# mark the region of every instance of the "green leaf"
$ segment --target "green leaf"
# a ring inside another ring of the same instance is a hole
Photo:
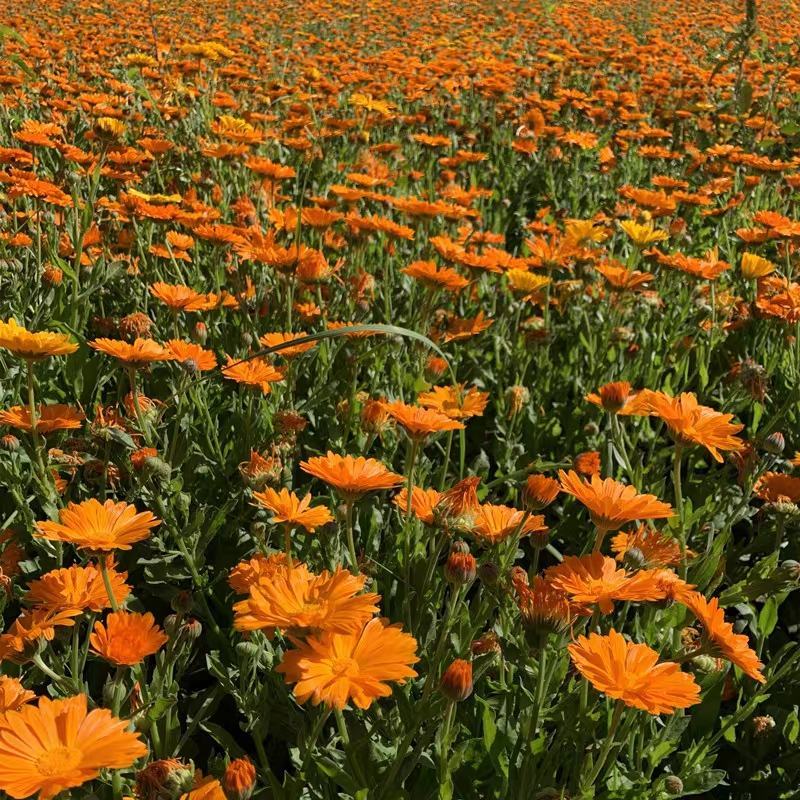
[[[778,601],[774,596],[767,599],[758,616],[758,628],[759,632],[764,638],[771,634],[778,622]]]

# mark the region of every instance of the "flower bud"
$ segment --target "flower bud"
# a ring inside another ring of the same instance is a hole
[[[681,778],[676,775],[668,775],[665,779],[664,787],[666,792],[672,795],[678,795],[682,793],[684,789],[684,786]]]
[[[506,392],[505,398],[508,405],[508,417],[512,418],[519,414],[522,409],[530,402],[530,392],[526,387],[517,385],[510,387]]]
[[[59,268],[52,265],[48,265],[43,269],[42,281],[45,285],[52,286],[59,286],[63,281],[63,271]]]
[[[500,575],[499,567],[492,561],[481,564],[478,570],[478,576],[482,583],[487,586],[492,587],[496,585],[499,579]]]
[[[226,769],[222,781],[223,788],[229,800],[249,800],[255,786],[256,771],[251,761],[246,758],[238,758],[231,762]]]
[[[149,456],[144,461],[142,472],[147,476],[160,481],[168,481],[171,475],[171,466],[158,456]]]
[[[150,762],[136,775],[136,793],[140,800],[167,800],[174,797],[179,797],[191,789],[194,778],[194,767],[191,761],[187,764],[178,759],[161,759]]]
[[[471,651],[474,656],[480,656],[490,654],[501,653],[501,648],[499,639],[496,633],[490,631],[472,642],[470,647]]]
[[[440,690],[445,697],[452,701],[459,702],[468,698],[471,694],[473,690],[473,680],[472,667],[471,663],[462,659],[457,659],[450,664],[442,677],[440,686]]]
[[[199,343],[204,345],[207,340],[208,333],[206,324],[199,320],[195,325],[194,330],[194,339]]]
[[[0,440],[0,447],[8,452],[16,452],[20,447],[20,442],[18,438],[12,434],[5,434]]]
[[[641,549],[637,547],[630,547],[624,552],[623,562],[626,567],[632,570],[644,569],[647,563],[645,555]]]
[[[447,581],[457,586],[465,585],[470,583],[475,579],[477,572],[477,568],[476,559],[470,554],[468,546],[462,540],[456,540],[452,546],[444,570],[445,577]]]
[[[785,439],[782,433],[778,431],[775,431],[768,436],[764,441],[762,447],[765,452],[772,455],[779,455],[783,452],[785,445]]]
[[[171,607],[175,613],[184,615],[190,612],[193,607],[193,597],[191,591],[187,590],[181,590],[176,593],[171,600]]]
[[[776,724],[774,718],[768,715],[757,716],[752,719],[753,734],[757,737],[765,737],[775,728]]]

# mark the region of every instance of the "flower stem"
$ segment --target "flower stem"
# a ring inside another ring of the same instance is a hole
[[[623,703],[617,702],[615,706],[610,726],[603,745],[593,769],[588,775],[584,783],[584,788],[589,788],[593,786],[604,769],[606,761],[614,743],[615,735],[619,726],[624,708]]]
[[[353,503],[348,500],[345,504],[345,524],[350,563],[355,574],[359,572],[357,554],[354,538],[353,527]]]

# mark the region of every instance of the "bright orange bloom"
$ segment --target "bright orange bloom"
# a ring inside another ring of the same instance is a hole
[[[286,554],[282,552],[276,552],[266,556],[260,553],[252,558],[238,563],[231,571],[228,578],[228,583],[237,594],[247,594],[251,586],[262,581],[270,581],[287,563]]]
[[[101,503],[94,498],[78,504],[70,503],[59,512],[60,524],[51,521],[37,522],[35,535],[53,540],[71,543],[77,547],[102,551],[117,549],[129,550],[133,543],[146,539],[149,535],[150,529],[159,525],[160,521],[149,511],[138,513],[135,507],[124,502],[115,503],[112,499]]]
[[[671,662],[658,663],[658,653],[646,645],[629,642],[612,628],[606,637],[593,633],[589,637],[581,636],[568,647],[571,659],[578,670],[597,690],[632,707],[646,711],[651,714],[672,713],[677,709],[687,708],[700,702],[700,688],[691,675],[682,672],[678,664]]]
[[[259,342],[267,348],[271,348],[290,343],[294,340],[303,338],[307,335],[303,333],[268,333],[263,335],[259,338]],[[275,354],[287,358],[292,358],[316,347],[319,342],[313,341],[285,347],[275,352]]]
[[[29,654],[29,648],[43,638],[51,642],[55,634],[55,628],[59,626],[70,627],[74,625],[74,617],[80,614],[80,609],[53,610],[37,608],[30,610],[25,610],[0,637],[0,661],[8,658],[15,661],[25,661]]]
[[[207,302],[206,296],[184,285],[173,285],[158,281],[150,286],[150,293],[173,310],[195,311],[205,309]]]
[[[747,675],[757,681],[765,684],[765,679],[760,670],[765,666],[760,661],[756,652],[750,648],[747,635],[734,633],[732,624],[725,621],[724,610],[719,607],[718,598],[713,598],[709,601],[699,592],[687,592],[678,597],[679,602],[685,605],[697,618],[703,627],[703,644],[714,657],[722,658],[736,665]]]
[[[619,532],[611,541],[611,549],[616,555],[616,560],[621,562],[633,551],[638,551],[645,565],[650,568],[664,567],[678,565],[682,562],[680,544],[676,538],[644,525],[639,525],[634,533]]]
[[[256,768],[247,757],[234,759],[228,766],[225,771],[222,782],[226,795],[234,800],[248,798],[255,785],[257,773]]]
[[[79,786],[98,777],[101,770],[127,768],[147,753],[147,746],[139,740],[139,734],[128,730],[129,721],[115,718],[107,709],[95,709],[87,714],[87,696],[81,695],[54,701],[41,696],[37,706],[28,705],[0,716],[0,789],[16,800],[38,793],[39,800],[49,800],[64,790]]]
[[[10,711],[15,711],[36,698],[36,693],[26,689],[18,679],[4,675],[0,675],[0,714]]]
[[[431,409],[452,419],[461,420],[482,415],[488,402],[489,393],[479,391],[474,386],[465,391],[462,384],[457,387],[447,386],[437,386],[427,392],[421,393],[417,399],[419,405]]]
[[[510,536],[521,526],[520,535],[524,536],[533,533],[545,532],[549,529],[544,523],[544,516],[526,514],[526,512],[503,505],[482,504],[477,507],[471,532],[480,541],[485,544],[493,545],[506,540]]]
[[[227,365],[222,370],[224,377],[242,384],[259,388],[264,395],[271,392],[270,383],[284,380],[284,372],[261,359],[256,357],[245,361],[233,359],[227,355]]]
[[[540,510],[545,508],[551,504],[556,498],[560,492],[561,488],[560,483],[556,480],[540,474],[532,474],[527,479],[522,491],[523,506],[532,510]]]
[[[589,481],[585,481],[573,471],[567,472],[560,470],[559,475],[563,491],[574,496],[589,510],[592,521],[601,533],[617,529],[623,525],[634,520],[668,518],[673,516],[673,510],[670,505],[659,500],[653,494],[639,494],[634,487],[623,484],[610,478],[602,479],[594,474]]]
[[[469,284],[469,281],[454,270],[449,268],[442,268],[438,269],[433,261],[416,261],[399,271],[419,281],[429,288],[436,289],[443,289],[454,292],[458,292]]]
[[[68,335],[52,332],[31,332],[16,323],[15,319],[11,319],[7,322],[0,321],[0,348],[4,348],[21,358],[29,360],[40,360],[50,356],[62,355],[74,353],[78,349],[78,345]]]
[[[417,643],[414,638],[400,629],[399,625],[390,625],[387,620],[375,618],[367,622],[362,628],[347,634],[328,633],[310,637],[304,642],[296,642],[296,649],[286,651],[282,663],[275,669],[284,675],[286,683],[295,683],[294,694],[299,703],[303,703],[310,699],[315,706],[324,703],[329,708],[343,709],[351,699],[361,709],[368,709],[377,698],[390,696],[391,692],[388,681],[402,683],[418,674],[410,667],[419,660],[416,655]]]
[[[235,616],[234,627],[239,631],[263,630],[271,637],[277,629],[296,635],[303,635],[309,632],[325,632],[346,633],[359,628],[378,610],[379,595],[372,593],[358,594],[364,588],[366,576],[355,575],[341,568],[332,573],[325,571],[318,575],[311,572],[303,563],[291,565],[280,565],[268,579],[250,585],[248,598],[234,605]]]
[[[228,800],[228,796],[226,795],[220,782],[212,776],[203,777],[199,770],[195,774],[194,786],[191,790],[181,795],[179,800]]]
[[[423,440],[432,434],[447,431],[464,429],[463,423],[457,421],[442,413],[428,409],[406,404],[400,401],[395,401],[384,405],[385,410],[393,419],[403,427],[412,439]]]
[[[564,633],[569,626],[575,613],[566,594],[556,587],[548,580],[537,575],[529,587],[526,576],[523,570],[524,580],[516,580],[512,575],[512,581],[523,626],[526,631],[537,637]]]
[[[86,416],[83,412],[68,405],[61,404],[39,405],[36,412],[36,431],[42,434],[54,431],[80,428]],[[0,424],[7,425],[14,428],[30,432],[32,428],[29,407],[14,406],[6,410],[0,412]]]
[[[708,407],[698,404],[696,396],[692,393],[685,393],[673,398],[661,392],[648,392],[647,400],[652,414],[660,418],[667,426],[672,436],[679,445],[688,446],[698,445],[705,447],[717,462],[723,461],[720,451],[740,451],[744,446],[744,442],[735,436],[744,426],[730,421],[734,415],[720,413]]]
[[[105,338],[100,338],[89,342],[89,346],[98,351],[106,354],[131,367],[140,367],[153,362],[172,359],[170,352],[157,342],[150,339],[136,338],[132,344],[125,341]]]
[[[308,492],[302,500],[294,493],[285,488],[278,492],[268,486],[262,493],[256,492],[252,495],[259,505],[272,511],[275,515],[270,521],[274,523],[283,523],[293,527],[300,526],[309,532],[313,532],[317,528],[330,522],[334,519],[326,506],[310,507],[312,496]]]
[[[800,477],[773,472],[767,472],[759,478],[753,490],[757,497],[768,502],[787,502],[796,503],[800,498]]]
[[[51,610],[61,610],[70,609],[89,610],[97,613],[109,607],[110,603],[101,572],[93,563],[85,567],[77,565],[48,572],[39,579],[31,582],[25,595],[25,601],[32,604],[46,607]],[[109,564],[109,577],[115,599],[118,604],[122,604],[130,593],[130,588],[126,583],[127,573],[118,572]]]
[[[215,354],[211,351],[203,348],[197,344],[176,339],[166,341],[166,348],[170,355],[172,360],[179,362],[188,368],[201,372],[212,370],[217,367],[217,360]]]
[[[326,456],[313,457],[300,463],[301,470],[320,479],[336,489],[351,501],[367,492],[393,488],[403,482],[403,477],[390,471],[379,461],[369,458],[338,455],[328,451]]]
[[[149,613],[142,614],[134,612],[118,611],[108,615],[105,620],[105,625],[99,621],[95,623],[90,639],[93,652],[111,663],[118,665],[134,665],[140,663],[146,656],[155,654],[169,639],[155,622],[153,615]]]
[[[434,525],[434,511],[436,506],[441,498],[442,494],[434,489],[426,489],[416,486],[412,487],[411,502],[411,512],[424,523],[428,525]],[[403,487],[393,499],[393,502],[404,515],[408,507],[408,498],[407,489]]]
[[[661,600],[664,596],[662,591],[656,583],[654,571],[641,571],[632,574],[623,569],[618,569],[615,560],[598,553],[582,556],[567,556],[561,563],[549,568],[545,574],[546,579],[557,589],[570,596],[575,603],[586,605],[597,605],[602,613],[612,613],[614,601],[629,601],[636,602]]]
[[[447,668],[442,676],[440,684],[440,690],[445,697],[452,701],[459,702],[466,700],[473,692],[473,671],[471,662],[461,659],[455,659]]]
[[[589,402],[599,406],[612,413],[624,416],[631,415],[646,415],[650,412],[646,401],[648,393],[631,392],[631,387],[629,383],[623,381],[605,384],[599,388],[597,393],[589,393],[585,399]]]

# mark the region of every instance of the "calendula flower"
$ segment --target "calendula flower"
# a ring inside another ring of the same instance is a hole
[[[264,395],[271,392],[271,383],[284,380],[284,372],[260,358],[252,358],[248,360],[236,360],[227,355],[227,365],[222,370],[224,377],[244,385],[259,388]]]
[[[566,556],[562,562],[548,569],[544,575],[552,586],[570,597],[574,603],[592,606],[596,604],[601,612],[607,614],[612,612],[614,601],[630,601],[635,602],[660,600],[665,596],[655,580],[654,571],[644,571],[631,573],[619,568],[614,560],[599,553],[593,553],[585,556]]]
[[[455,420],[462,420],[477,416],[482,416],[488,402],[489,393],[479,391],[474,386],[465,391],[463,384],[456,386],[437,386],[429,391],[421,393],[417,399],[419,405],[437,412]]]
[[[703,627],[703,650],[716,657],[722,658],[736,665],[746,674],[758,682],[765,683],[765,679],[760,670],[764,667],[755,651],[750,648],[748,636],[734,633],[732,624],[725,621],[724,610],[720,608],[718,598],[713,598],[709,601],[699,592],[686,592],[677,599],[694,614]]]
[[[666,240],[668,236],[667,232],[655,229],[654,223],[651,220],[643,224],[630,220],[619,222],[621,228],[637,246],[642,247],[658,242]]]
[[[136,338],[133,343],[105,338],[100,338],[89,342],[89,346],[96,350],[112,357],[127,366],[137,368],[156,361],[170,360],[172,357],[169,351],[156,341],[150,339]]]
[[[560,483],[556,480],[540,474],[532,474],[527,479],[522,491],[522,497],[523,505],[527,508],[534,511],[543,509],[550,505],[556,498],[561,490]]]
[[[594,474],[589,481],[583,479],[573,471],[567,472],[560,470],[559,475],[563,491],[574,496],[589,510],[592,521],[600,532],[615,530],[627,523],[635,520],[668,518],[673,516],[673,510],[670,505],[657,499],[654,495],[638,493],[634,487],[623,484],[610,478],[602,479]]]
[[[92,563],[84,567],[77,565],[50,571],[37,580],[31,581],[24,598],[26,602],[53,610],[78,609],[82,611],[87,610],[97,613],[111,606],[100,569]],[[114,596],[117,604],[122,604],[131,592],[126,582],[127,573],[116,572],[109,558],[108,573]]]
[[[217,358],[213,352],[205,349],[195,343],[173,339],[166,342],[166,349],[170,355],[171,359],[178,362],[192,371],[203,372],[215,369],[217,365]]]
[[[120,769],[128,767],[147,753],[147,746],[140,741],[139,734],[128,730],[129,721],[115,718],[107,709],[95,709],[87,713],[87,696],[81,695],[55,701],[41,696],[37,706],[26,705],[19,709],[0,715],[0,789],[16,800],[38,793],[39,800],[49,800],[61,792],[97,778],[103,769]]]
[[[310,533],[314,532],[318,528],[332,521],[333,517],[326,506],[310,507],[312,497],[309,492],[301,499],[294,493],[285,488],[278,492],[268,486],[263,492],[256,492],[252,495],[259,505],[272,511],[275,515],[270,521],[274,523],[282,523],[295,527],[300,526]]]
[[[19,679],[4,675],[0,675],[0,715],[9,711],[15,711],[36,698],[36,694],[23,686]]]
[[[208,302],[206,296],[184,285],[174,285],[161,282],[150,285],[150,293],[156,298],[175,311],[181,310],[186,311],[192,311],[203,310]]]
[[[629,382],[622,381],[609,383],[600,387],[596,393],[589,393],[585,399],[589,402],[601,407],[608,412],[622,416],[637,415],[645,416],[650,412],[647,403],[647,393],[632,392]]]
[[[372,593],[359,594],[365,585],[366,576],[355,575],[341,568],[332,573],[325,571],[318,575],[310,572],[305,564],[280,565],[267,580],[260,580],[250,586],[248,598],[234,605],[235,618],[234,627],[239,631],[263,630],[271,637],[276,629],[296,635],[324,631],[345,633],[361,627],[378,609],[379,595]]]
[[[78,345],[68,335],[52,332],[31,332],[22,326],[18,325],[13,318],[6,322],[0,321],[0,347],[4,348],[21,358],[31,361],[37,361],[51,356],[64,355],[73,353],[78,349]]]
[[[706,448],[717,462],[722,462],[723,458],[720,451],[740,451],[744,446],[744,442],[735,435],[743,429],[744,425],[731,422],[733,415],[720,413],[706,406],[700,405],[693,393],[683,393],[676,397],[671,397],[661,392],[648,392],[647,400],[651,414],[658,417],[665,423],[676,442],[682,446],[698,445]]]
[[[25,610],[0,637],[0,662],[7,658],[21,663],[30,657],[29,649],[37,644],[41,638],[51,642],[54,637],[56,627],[71,627],[75,624],[73,619],[80,614],[80,610],[75,608],[59,610],[37,608],[30,610]]]
[[[681,563],[681,553],[679,541],[674,537],[644,525],[639,525],[634,533],[619,532],[611,541],[611,548],[619,562],[632,558],[641,559],[641,566],[652,568],[674,566]]]
[[[436,507],[442,496],[440,492],[434,489],[425,489],[414,485],[411,496],[411,513],[427,525],[433,525],[435,520],[434,513]],[[404,515],[408,508],[408,497],[407,488],[402,488],[392,501]]]
[[[753,490],[757,497],[768,502],[787,502],[796,503],[800,498],[800,477],[773,472],[767,472],[758,479]]]
[[[400,629],[399,625],[390,625],[387,620],[375,618],[366,623],[362,628],[347,634],[328,633],[310,637],[304,642],[297,641],[294,649],[288,650],[276,670],[283,675],[287,684],[295,683],[294,694],[298,702],[303,703],[310,699],[315,706],[324,703],[327,707],[342,710],[351,699],[357,707],[367,710],[377,698],[390,696],[392,690],[388,682],[402,683],[418,674],[410,667],[419,660],[416,655],[417,643],[414,638]]]
[[[526,514],[526,512],[503,505],[481,504],[475,510],[471,533],[482,543],[493,545],[503,541],[513,534],[519,527],[521,536],[547,531],[543,516]]]
[[[743,276],[747,279],[754,279],[763,277],[770,274],[775,271],[776,267],[773,263],[766,259],[753,253],[746,252],[742,254],[741,263],[741,271]]]
[[[43,434],[59,430],[79,429],[85,419],[85,414],[80,410],[64,404],[53,404],[51,405],[39,405],[36,411],[36,429],[38,433]],[[29,407],[14,406],[6,410],[0,411],[0,424],[29,432],[33,429]]]
[[[90,639],[92,651],[110,663],[120,666],[139,664],[146,656],[156,653],[169,639],[156,623],[152,614],[121,611],[108,614],[104,624],[99,621],[95,623]]]
[[[444,431],[463,429],[464,424],[444,414],[430,409],[406,404],[400,401],[390,402],[384,406],[389,415],[406,431],[410,438],[421,441],[425,440],[430,435]]]
[[[541,643],[541,637],[551,634],[562,634],[568,629],[574,614],[567,594],[554,586],[552,582],[536,575],[531,586],[525,581],[512,579],[521,620],[526,633],[532,637],[537,645]]]
[[[78,504],[70,502],[67,507],[59,511],[60,523],[48,521],[37,522],[35,535],[52,540],[71,543],[77,547],[99,551],[107,551],[117,549],[129,550],[132,544],[147,538],[150,534],[150,530],[161,523],[149,510],[138,514],[135,507],[124,502],[116,502],[109,500],[102,503],[95,499],[90,499]]]
[[[597,690],[614,699],[620,700],[626,705],[646,711],[653,715],[668,713],[700,703],[700,688],[691,675],[682,672],[678,664],[671,662],[658,663],[658,653],[646,645],[629,642],[612,628],[606,637],[591,632],[590,637],[579,636],[576,641],[568,646],[570,656],[576,668]]]
[[[370,458],[337,455],[329,450],[326,456],[313,457],[299,464],[303,471],[316,477],[338,490],[345,498],[351,501],[368,492],[393,488],[403,482],[403,477],[390,471],[380,461]]]
[[[268,581],[287,565],[286,553],[276,551],[268,556],[258,553],[252,558],[238,563],[231,571],[228,578],[228,583],[237,594],[247,594],[251,586],[262,581]]]
[[[317,341],[305,342],[299,344],[291,345],[290,343],[295,340],[305,338],[306,334],[302,333],[268,333],[263,335],[259,338],[259,342],[266,348],[272,348],[284,345],[288,345],[276,351],[276,355],[279,355],[285,358],[293,358],[316,347],[318,343]]]

